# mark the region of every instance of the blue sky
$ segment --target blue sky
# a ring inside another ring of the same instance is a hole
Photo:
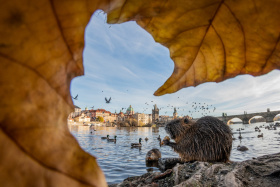
[[[91,20],[86,29],[85,38],[84,63],[85,75],[73,79],[71,86],[71,96],[79,95],[77,100],[73,100],[74,104],[83,109],[86,107],[102,108],[114,112],[119,112],[122,108],[126,108],[131,104],[136,112],[145,113],[151,113],[154,104],[161,108],[160,115],[172,115],[173,111],[173,107],[177,107],[177,111],[179,115],[190,115],[196,118],[206,114],[206,112],[195,112],[193,105],[206,106],[208,109],[207,115],[220,116],[224,112],[229,115],[234,114],[239,114],[245,111],[249,113],[265,111],[268,107],[272,110],[280,110],[280,72],[275,70],[268,74],[259,77],[255,77],[248,75],[243,75],[218,83],[205,83],[196,87],[185,88],[173,94],[169,94],[158,97],[152,95],[169,77],[173,73],[174,63],[170,58],[168,49],[161,45],[155,42],[151,35],[144,30],[134,22],[112,25],[106,24],[106,15],[102,12],[97,12],[92,16]],[[112,98],[110,105],[105,103],[105,97]]]

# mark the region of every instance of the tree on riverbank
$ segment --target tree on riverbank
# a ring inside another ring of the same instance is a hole
[[[97,121],[102,122],[104,122],[104,118],[100,116],[98,116],[97,119]]]
[[[118,122],[118,125],[122,127],[127,127],[138,126],[137,123],[138,122],[134,119],[127,119],[124,121]]]

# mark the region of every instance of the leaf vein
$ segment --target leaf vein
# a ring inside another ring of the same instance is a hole
[[[267,58],[264,65],[263,64],[262,69],[264,69],[268,62],[268,61],[274,53],[277,48],[277,46],[280,40],[280,32],[277,39],[277,40],[272,51]]]
[[[70,47],[67,42],[65,35],[64,36],[62,25],[60,23],[57,13],[55,9],[55,6],[53,0],[50,0],[51,9],[52,9],[55,19],[57,23],[57,25],[61,34],[61,36],[71,56],[74,61],[73,54],[73,53]]]
[[[142,27],[145,29],[146,31],[146,29],[153,20],[153,18],[155,18],[155,16],[151,18],[147,24],[146,23],[145,27]],[[167,1],[163,2],[161,7],[160,8],[159,12],[157,13],[160,13],[162,9],[168,1],[169,0],[165,0]]]
[[[224,60],[223,75],[222,74],[224,80],[224,77],[226,73],[226,64],[227,66],[226,59],[226,52],[224,43],[221,37],[215,28],[213,24],[212,27],[216,34],[220,40],[221,41],[224,53]]]
[[[123,11],[123,9],[128,1],[126,0],[125,1],[122,6],[120,12],[119,17],[117,22],[119,22],[121,15]],[[109,4],[111,4],[110,2]]]
[[[180,35],[191,30],[193,30],[199,28],[209,26],[207,25],[198,25],[200,26],[193,27],[186,30],[184,30],[178,33],[172,38],[169,40],[161,44],[163,45],[167,45],[167,44],[172,42],[173,41]]]
[[[246,47],[246,37],[244,29],[240,21],[236,16],[229,6],[225,3],[224,2],[225,7],[229,10],[232,15],[236,20],[239,24],[243,35],[244,41],[244,54],[245,62],[243,66],[240,70],[239,72],[240,74],[242,70],[242,68],[243,70],[246,65],[247,60],[246,55],[247,50]]]
[[[50,86],[51,89],[55,91],[57,95],[59,95],[62,99],[63,100],[68,104],[68,103],[65,99],[65,98],[61,96],[58,92],[45,78],[46,77],[44,77],[35,69],[29,66],[27,66],[27,65],[8,56],[2,53],[0,53],[0,58],[1,56],[6,59],[7,59],[11,62],[22,66],[26,68],[31,70],[33,72],[43,80]]]

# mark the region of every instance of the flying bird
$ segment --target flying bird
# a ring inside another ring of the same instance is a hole
[[[71,97],[76,100],[78,99],[78,94],[74,97]]]
[[[110,103],[111,100],[111,96],[108,100],[105,96],[105,99],[106,103]]]

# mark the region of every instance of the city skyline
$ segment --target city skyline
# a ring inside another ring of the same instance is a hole
[[[86,107],[103,108],[111,112],[119,112],[120,109],[127,108],[130,104],[134,108],[135,112],[144,113],[150,113],[155,103],[160,109],[160,115],[167,115],[172,116],[174,107],[176,107],[179,116],[188,115],[197,118],[203,116],[202,111],[198,112],[192,107],[193,103],[203,103],[203,106],[208,104],[210,112],[209,115],[217,116],[221,116],[223,112],[228,113],[228,115],[241,113],[246,110],[248,113],[259,112],[264,112],[268,107],[272,110],[280,110],[280,99],[278,93],[280,89],[280,74],[279,70],[275,70],[263,76],[255,77],[248,75],[243,75],[218,83],[205,83],[196,87],[185,88],[175,93],[157,97],[153,95],[154,91],[162,85],[173,72],[174,64],[170,58],[168,49],[155,42],[149,33],[142,29],[134,22],[129,22],[121,24],[111,25],[106,24],[106,15],[101,12],[93,14],[91,21],[86,29],[85,40],[84,61],[85,75],[74,79],[71,84],[71,94],[74,98],[78,93],[78,100],[73,100],[74,104],[83,109]],[[112,98],[111,103],[105,103],[105,97]],[[194,112],[190,115],[189,111]]]

